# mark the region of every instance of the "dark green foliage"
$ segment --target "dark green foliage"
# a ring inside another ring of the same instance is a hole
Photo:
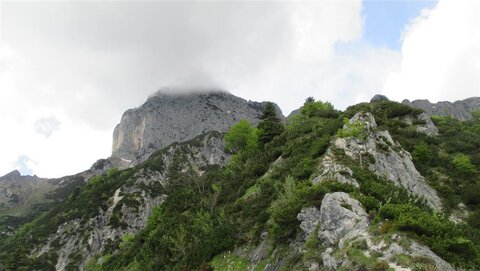
[[[480,209],[477,209],[477,210],[470,214],[469,219],[468,217],[468,222],[471,226],[475,228],[480,229]]]
[[[303,108],[307,108],[307,110],[302,110],[303,113],[293,116],[290,120],[285,132],[279,138],[285,142],[282,148],[282,157],[286,160],[282,162],[282,166],[277,168],[273,171],[272,176],[277,179],[281,179],[290,175],[298,180],[304,180],[309,178],[314,171],[317,163],[316,159],[324,153],[329,145],[330,141],[337,132],[338,129],[342,127],[342,121],[337,112],[333,110],[333,107],[328,106],[329,103],[316,102],[308,98]],[[317,109],[324,113],[321,114],[311,113],[309,106],[316,109],[311,112],[317,112]],[[321,110],[316,107],[321,107]]]
[[[276,113],[275,107],[272,102],[268,102],[265,107],[260,118],[260,122],[257,127],[259,129],[259,133],[258,138],[259,142],[262,146],[269,142],[273,140],[274,137],[280,135],[284,130],[283,124],[281,122]]]
[[[429,146],[425,142],[421,142],[413,147],[412,155],[415,161],[426,161],[430,158],[431,154],[431,152]]]

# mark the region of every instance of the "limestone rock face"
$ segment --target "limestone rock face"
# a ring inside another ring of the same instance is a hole
[[[468,120],[472,117],[470,113],[472,110],[476,110],[480,109],[480,97],[472,97],[466,99],[453,102],[444,101],[435,103],[432,103],[428,100],[416,100],[412,101],[406,100],[402,101],[402,103],[413,107],[419,108],[423,110],[429,115],[451,116],[457,119],[462,120]]]
[[[326,152],[320,164],[320,175],[314,178],[312,181],[314,184],[329,180],[352,185],[356,187],[359,187],[358,181],[353,178],[353,171],[346,166],[337,162],[331,148],[326,151]]]
[[[330,245],[336,245],[341,239],[354,230],[364,230],[368,225],[367,215],[365,211],[357,200],[353,199],[347,194],[343,192],[337,192],[333,193],[329,193],[324,196],[320,210],[320,227],[318,235],[319,239]]]
[[[147,159],[155,150],[160,149],[172,143],[186,141],[206,132],[211,131],[226,132],[233,124],[245,118],[252,123],[257,123],[265,104],[248,101],[225,92],[212,91],[203,93],[183,94],[166,94],[158,93],[150,98],[140,107],[128,110],[123,115],[121,121],[116,127],[113,134],[112,159],[120,159],[128,165],[134,165]],[[282,117],[280,110],[277,105],[277,110]]]
[[[374,117],[369,113],[357,113],[349,122],[359,121],[364,123],[367,135],[365,140],[361,140],[353,137],[341,138],[337,138],[334,143],[335,147],[344,150],[345,154],[364,165],[368,165],[369,169],[379,176],[385,177],[396,184],[405,187],[409,193],[425,198],[428,204],[435,210],[441,210],[441,202],[435,190],[428,185],[424,177],[418,172],[413,163],[411,155],[401,147],[399,143],[393,140],[388,131],[383,131],[377,130],[377,126]]]
[[[439,131],[429,116],[425,113],[422,113],[417,116],[418,120],[422,121],[425,123],[422,125],[417,125],[416,128],[417,131],[425,134],[429,136],[434,136],[438,135]]]
[[[402,118],[402,121],[410,125],[414,125],[416,129],[417,132],[427,134],[425,135],[432,136],[437,136],[439,132],[438,128],[437,128],[428,114],[424,113],[421,113],[414,117],[410,116],[406,116]]]
[[[314,231],[318,224],[320,220],[320,211],[318,208],[314,207],[306,207],[308,208],[303,208],[299,214],[298,213],[297,218],[300,222],[301,220],[300,227],[306,234],[307,236],[307,239]]]

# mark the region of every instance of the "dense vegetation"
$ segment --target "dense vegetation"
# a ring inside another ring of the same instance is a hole
[[[285,126],[275,114],[273,106],[268,106],[256,128],[245,120],[232,127],[225,137],[227,148],[233,155],[227,167],[206,167],[203,174],[197,174],[180,148],[175,152],[172,163],[166,167],[159,154],[154,154],[149,160],[135,168],[124,170],[112,170],[106,175],[93,178],[87,185],[72,192],[65,204],[54,209],[22,227],[14,237],[2,244],[0,258],[2,269],[29,270],[54,264],[56,254],[34,259],[28,257],[30,249],[56,230],[61,223],[70,219],[92,217],[108,200],[117,188],[133,180],[132,176],[140,169],[166,170],[168,185],[151,188],[151,193],[169,195],[164,203],[154,209],[145,228],[136,235],[125,235],[120,243],[109,246],[104,253],[91,260],[87,265],[86,270],[209,270],[222,264],[211,258],[237,247],[257,245],[264,238],[268,238],[281,252],[288,269],[295,269],[305,257],[319,257],[320,245],[314,242],[307,243],[308,253],[299,256],[297,252],[280,248],[285,247],[301,234],[297,215],[304,206],[320,206],[324,195],[334,191],[344,191],[360,201],[365,208],[378,234],[400,232],[428,246],[437,254],[454,265],[472,269],[480,268],[480,153],[480,117],[464,123],[448,117],[435,117],[434,121],[439,129],[439,136],[430,137],[418,132],[403,120],[407,117],[414,117],[422,111],[393,102],[385,101],[353,106],[342,112],[335,110],[332,105],[308,98],[298,115],[293,116]],[[343,130],[344,121],[360,111],[372,112],[380,129],[387,129],[402,146],[412,154],[416,167],[439,192],[445,207],[446,214],[436,213],[427,207],[422,200],[411,196],[405,190],[374,174],[349,158],[339,150],[333,150],[343,163],[351,168],[360,187],[329,181],[313,185],[311,179],[316,176],[319,159],[325,152],[334,136],[362,138],[364,126],[353,123]],[[382,267],[382,262],[363,263],[365,268]],[[450,215],[466,222],[455,223],[448,219]],[[245,266],[239,259],[238,266]]]

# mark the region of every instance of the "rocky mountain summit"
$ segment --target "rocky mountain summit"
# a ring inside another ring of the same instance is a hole
[[[218,91],[208,91],[188,94],[167,94],[159,92],[152,96],[140,107],[128,110],[123,114],[121,121],[116,127],[114,131],[112,149],[112,161],[128,166],[133,165],[145,160],[155,151],[172,143],[190,140],[199,135],[209,131],[225,132],[234,124],[244,118],[254,124],[258,123],[260,115],[265,103],[247,101],[226,92]],[[281,117],[281,110],[276,106],[278,112]]]
[[[424,110],[428,115],[451,116],[455,118],[463,121],[471,119],[471,111],[480,109],[480,97],[473,97],[453,102],[445,101],[438,102],[436,103],[432,103],[428,100],[423,99],[410,101],[406,99],[402,101],[402,103],[410,106]]]

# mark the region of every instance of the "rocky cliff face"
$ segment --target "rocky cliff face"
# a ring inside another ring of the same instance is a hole
[[[412,101],[406,100],[402,101],[402,103],[413,107],[419,108],[423,110],[429,115],[451,116],[460,120],[467,120],[471,119],[471,114],[469,113],[473,110],[480,110],[480,97],[472,97],[466,99],[453,102],[444,101],[435,103],[431,103],[430,101],[426,100],[416,100]]]
[[[158,93],[150,98],[140,107],[128,110],[123,115],[121,121],[114,130],[112,150],[112,161],[119,160],[126,166],[133,165],[148,158],[151,153],[174,142],[180,142],[188,140],[208,131],[226,132],[234,124],[240,120],[246,119],[253,123],[257,123],[265,103],[247,101],[225,92],[211,91],[211,92],[188,94],[166,94]]]

